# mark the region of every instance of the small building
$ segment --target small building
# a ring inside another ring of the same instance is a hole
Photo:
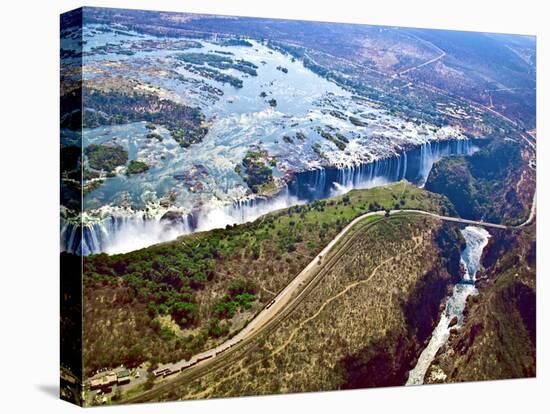
[[[117,384],[117,375],[113,373],[109,373],[109,374],[102,376],[98,378],[94,378],[90,380],[90,390],[105,389],[112,386],[113,385]]]
[[[120,385],[124,385],[130,383],[131,378],[130,376],[130,372],[127,370],[122,370],[118,372],[116,376],[117,378],[117,384]]]

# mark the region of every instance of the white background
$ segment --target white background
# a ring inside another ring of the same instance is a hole
[[[58,127],[59,13],[84,5],[77,1],[37,1],[7,0],[2,3],[0,57],[0,120],[1,193],[0,238],[1,311],[0,342],[0,411],[5,413],[22,412],[58,413],[75,412],[77,408],[57,399],[58,367]],[[222,412],[334,412],[439,412],[452,413],[477,412],[540,412],[549,408],[549,356],[548,313],[550,300],[547,281],[548,261],[543,254],[548,245],[547,192],[545,178],[549,178],[546,163],[550,156],[544,135],[549,115],[542,100],[548,97],[549,52],[548,11],[544,10],[544,1],[508,1],[456,0],[452,2],[411,0],[359,1],[338,0],[326,1],[271,0],[265,1],[211,0],[185,1],[121,0],[99,1],[90,0],[85,5],[118,7],[317,20],[531,34],[538,35],[538,148],[538,181],[539,187],[538,214],[538,379],[437,386],[384,389],[191,402],[184,402],[99,409],[105,412],[129,413]]]

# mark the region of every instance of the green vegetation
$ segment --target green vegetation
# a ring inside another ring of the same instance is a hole
[[[140,161],[135,160],[131,160],[128,165],[127,169],[127,173],[128,175],[137,174],[145,172],[149,170],[149,166],[145,163]]]
[[[338,133],[334,136],[327,131],[322,129],[321,127],[317,127],[316,130],[319,135],[324,138],[335,144],[337,148],[343,151],[346,147],[346,145],[349,141],[342,134]]]
[[[82,191],[83,195],[85,195],[100,187],[103,181],[104,180],[93,180],[95,181],[91,181],[82,186]]]
[[[230,38],[228,39],[224,39],[218,42],[219,45],[224,46],[238,46],[251,47],[254,45],[248,41],[244,39],[234,38]]]
[[[368,126],[368,124],[356,117],[350,115],[349,120],[352,124],[356,126],[363,127]]]
[[[520,232],[494,232],[485,252],[480,280],[476,285],[479,293],[469,299],[465,313],[466,317],[465,323],[460,329],[452,331],[448,344],[436,358],[426,376],[428,383],[474,381],[532,377],[536,375],[536,257],[535,227],[525,228]]]
[[[297,131],[295,135],[297,139],[302,140],[300,141],[305,141],[306,137],[304,133],[300,131]]]
[[[259,193],[268,186],[273,183],[273,176],[272,169],[265,164],[270,161],[268,161],[267,153],[258,151],[248,151],[242,162],[244,169],[243,171],[240,167],[236,169],[253,193]]]
[[[104,91],[96,89],[84,88],[83,103],[86,110],[83,117],[83,128],[95,128],[102,125],[124,124],[130,122],[145,121],[165,126],[182,147],[187,147],[202,140],[209,129],[204,125],[205,118],[200,109],[186,106],[166,99],[162,99],[153,94],[130,92],[126,93],[121,91]]]
[[[329,113],[333,116],[335,117],[343,120],[347,120],[347,118],[345,114],[338,110],[331,110]]]
[[[326,156],[324,152],[322,151],[321,146],[319,143],[315,143],[312,147],[313,151],[317,154],[319,158],[324,159],[326,159]]]
[[[469,165],[465,157],[449,157],[439,162],[435,165],[433,170],[426,185],[428,190],[446,194],[454,205],[457,211],[463,218],[474,219],[481,217],[481,212],[479,202],[481,198],[477,196],[477,190],[474,183],[474,179],[469,169]]]
[[[239,309],[250,310],[255,299],[255,295],[257,290],[255,286],[252,282],[242,279],[240,279],[231,283],[228,288],[228,292],[219,303],[214,306],[214,313],[216,317],[220,319],[233,317]]]
[[[87,169],[83,169],[82,174],[82,178],[84,181],[88,181],[93,179],[100,178],[100,173]]]
[[[436,95],[429,91],[422,88],[397,88],[395,92],[387,87],[387,82],[374,74],[361,71],[355,71],[348,67],[343,68],[337,60],[326,58],[323,53],[314,53],[310,48],[306,54],[306,47],[270,40],[267,45],[273,49],[292,56],[303,61],[305,67],[361,97],[380,103],[392,114],[414,121],[420,124],[426,122],[438,126],[449,124],[449,118],[440,112],[437,103],[446,102],[463,106],[460,102],[450,97],[443,98],[440,94]],[[452,123],[459,122],[466,131],[471,132],[474,137],[495,138],[501,138],[506,135],[517,135],[509,124],[493,115],[484,112],[482,122],[476,122],[474,117],[463,119],[452,118]],[[451,84],[445,84],[452,89],[461,83],[455,81]],[[468,97],[477,100],[480,95],[476,93]],[[350,122],[366,123],[354,117]],[[319,49],[319,45],[311,44],[311,49]],[[341,50],[332,50],[331,53],[342,54]],[[443,78],[438,81],[447,83]],[[465,91],[461,88],[459,95]],[[426,72],[432,76],[434,72]],[[467,111],[472,110],[468,106]]]
[[[119,255],[92,255],[84,258],[85,331],[84,350],[87,372],[98,368],[123,364],[131,366],[145,361],[162,362],[177,360],[198,352],[241,326],[225,318],[236,312],[246,311],[255,312],[274,297],[266,291],[276,292],[283,288],[344,226],[356,217],[371,210],[389,208],[403,199],[403,208],[420,208],[450,215],[449,203],[442,197],[419,189],[404,181],[390,186],[352,191],[344,196],[315,202],[268,214],[253,222],[186,236],[174,241]],[[159,321],[169,317],[179,328],[171,329]]]
[[[186,399],[235,396],[249,394],[269,394],[285,389],[304,392],[308,391],[404,384],[409,370],[425,339],[437,321],[439,308],[447,293],[447,288],[460,275],[448,273],[447,267],[459,269],[459,256],[455,247],[449,255],[440,242],[443,238],[456,246],[460,245],[460,234],[455,227],[427,217],[404,215],[378,220],[359,228],[351,235],[347,245],[336,257],[323,259],[332,261],[321,272],[320,280],[276,327],[257,338],[246,350],[234,354],[235,360],[219,368],[213,367],[200,376],[174,384],[170,392]],[[167,398],[166,392],[156,396],[160,399]],[[359,195],[350,194],[350,201]]]
[[[335,135],[338,140],[344,143],[348,144],[349,142],[348,138],[346,136],[339,132],[336,132]]]
[[[243,87],[243,80],[234,76],[220,72],[220,71],[210,67],[204,66],[195,66],[191,64],[185,64],[185,69],[200,76],[210,79],[214,80],[223,84],[227,83],[234,87],[238,89]]]
[[[275,107],[277,106],[277,102],[276,99],[272,98],[267,101],[268,103],[271,107]]]
[[[163,141],[163,138],[159,133],[153,132],[149,133],[148,133],[146,137],[149,139],[157,139],[159,141]]]
[[[435,164],[426,183],[427,190],[443,194],[453,203],[458,213],[465,218],[478,220],[482,218],[487,221],[498,223],[502,222],[514,224],[525,220],[529,213],[531,188],[528,180],[523,180],[523,187],[516,185],[520,180],[525,164],[521,158],[521,149],[520,144],[509,140],[503,141],[495,140],[475,154],[465,157],[451,157],[445,158]]]
[[[125,165],[128,159],[128,154],[126,150],[119,146],[114,146],[91,144],[84,149],[84,152],[88,159],[88,163],[90,167],[96,170],[101,170],[111,172],[117,167],[120,166]]]
[[[212,54],[204,53],[186,53],[176,55],[175,58],[181,61],[195,65],[201,66],[207,64],[212,67],[223,70],[232,68],[251,76],[257,76],[256,70],[258,67],[251,62],[240,59],[235,61],[227,55]]]

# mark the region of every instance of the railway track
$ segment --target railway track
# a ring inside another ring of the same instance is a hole
[[[178,375],[150,390],[124,400],[125,403],[135,403],[153,401],[164,394],[174,390],[180,385],[199,378],[208,372],[230,366],[255,349],[259,340],[273,332],[279,326],[322,280],[346,252],[348,248],[362,232],[367,231],[382,220],[390,220],[409,215],[419,215],[460,225],[477,225],[491,228],[504,229],[519,229],[533,219],[528,220],[518,226],[510,226],[469,220],[453,217],[444,216],[420,210],[392,210],[388,214],[383,211],[368,213],[358,217],[349,224],[338,234],[339,239],[331,248],[329,253],[317,255],[306,268],[310,267],[322,257],[323,265],[318,267],[313,275],[299,284],[286,305],[269,319],[259,324],[258,328],[250,330],[249,335],[223,348],[219,351],[203,357],[184,367],[179,371],[170,373],[165,376]],[[271,308],[276,303],[278,296],[264,307],[263,311]],[[375,221],[363,222],[367,217],[381,217]],[[291,283],[295,283],[296,277]],[[288,288],[289,284],[281,292]]]
[[[213,359],[204,360],[201,364],[197,364],[181,372],[177,377],[150,390],[122,401],[124,403],[137,403],[154,401],[154,399],[164,393],[169,392],[180,384],[192,381],[199,378],[207,372],[229,366],[233,364],[247,354],[251,352],[255,349],[258,342],[262,337],[267,336],[277,328],[307,296],[321,281],[326,273],[329,272],[347,250],[350,244],[354,242],[361,232],[367,230],[378,223],[380,219],[372,222],[362,223],[361,227],[354,229],[353,232],[349,237],[337,244],[338,250],[332,254],[329,258],[325,258],[325,264],[320,269],[291,300],[289,304],[280,312],[256,331],[253,336],[244,339],[227,351],[219,354]],[[391,219],[395,217],[388,217],[387,219]],[[382,214],[379,214],[383,220]]]

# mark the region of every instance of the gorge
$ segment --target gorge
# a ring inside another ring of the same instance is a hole
[[[296,173],[281,191],[272,197],[257,196],[236,200],[231,203],[185,213],[165,209],[161,209],[153,214],[148,214],[144,211],[118,210],[106,214],[100,219],[75,221],[62,223],[61,240],[61,247],[64,251],[85,255],[101,253],[115,254],[127,252],[174,239],[178,236],[252,221],[269,212],[288,207],[345,193],[353,189],[366,189],[405,179],[419,186],[423,185],[434,163],[446,156],[459,155],[470,155],[479,149],[482,140],[449,140],[447,141],[431,141],[394,156],[362,164],[340,168],[334,167],[324,167]]]
[[[455,285],[453,289],[452,295],[447,298],[445,308],[427,346],[422,352],[415,366],[409,373],[409,377],[406,385],[420,385],[424,383],[424,379],[427,371],[438,352],[447,341],[450,335],[451,329],[455,326],[458,328],[462,326],[464,322],[464,312],[468,297],[477,294],[475,285],[476,275],[481,266],[481,259],[483,251],[488,242],[490,235],[486,230],[480,227],[469,226],[461,230],[461,232],[467,244],[461,254],[461,261],[464,272],[461,282]]]

